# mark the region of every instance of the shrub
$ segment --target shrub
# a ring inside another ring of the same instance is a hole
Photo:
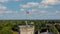
[[[11,31],[0,31],[0,34],[13,34],[13,32]]]

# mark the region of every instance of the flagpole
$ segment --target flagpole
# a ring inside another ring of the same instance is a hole
[[[28,21],[28,16],[29,12],[27,10],[26,12],[26,18]],[[26,26],[28,26],[27,20],[26,22],[25,20]]]

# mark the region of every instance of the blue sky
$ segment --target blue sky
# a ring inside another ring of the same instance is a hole
[[[49,19],[54,19],[52,20],[56,19],[60,19],[60,0],[0,0],[0,20],[19,20],[30,19],[28,20],[32,19],[30,20],[36,20]],[[28,12],[29,12],[29,14],[25,13]]]

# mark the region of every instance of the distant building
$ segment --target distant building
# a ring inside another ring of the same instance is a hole
[[[34,34],[34,26],[32,25],[20,25],[19,28],[19,34]]]

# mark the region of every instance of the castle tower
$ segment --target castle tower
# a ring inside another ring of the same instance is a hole
[[[29,26],[24,25],[20,25],[19,28],[19,34],[34,34],[34,26],[32,25],[27,25]]]

